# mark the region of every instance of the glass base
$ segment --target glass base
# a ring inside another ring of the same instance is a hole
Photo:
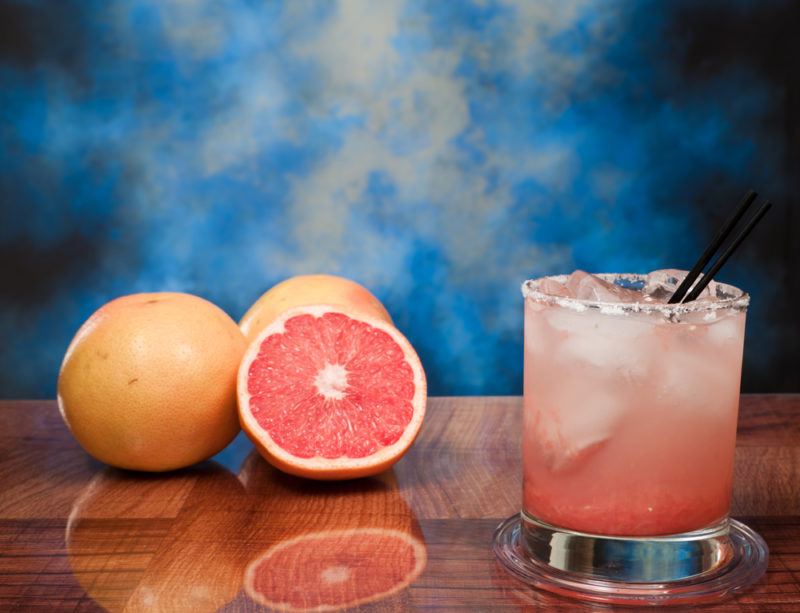
[[[494,536],[494,553],[513,575],[532,586],[566,596],[589,601],[627,605],[685,605],[717,601],[756,582],[765,572],[768,561],[768,547],[758,534],[740,522],[728,520],[710,528],[683,534],[658,537],[613,537],[588,534],[555,527],[523,513],[511,517],[498,526]]]

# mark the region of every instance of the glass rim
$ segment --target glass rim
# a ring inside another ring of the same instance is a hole
[[[649,302],[622,303],[556,296],[545,293],[538,289],[541,282],[545,279],[551,279],[563,284],[570,275],[549,275],[527,280],[522,283],[521,290],[524,298],[572,309],[576,311],[584,311],[588,309],[600,310],[601,313],[614,314],[639,313],[659,313],[671,318],[688,313],[709,312],[728,309],[744,310],[748,307],[750,300],[749,294],[732,285],[719,282],[715,284],[731,297],[710,301],[697,300],[687,303],[670,304]],[[644,281],[648,275],[637,273],[596,273],[595,276],[612,283],[619,279],[631,282]]]

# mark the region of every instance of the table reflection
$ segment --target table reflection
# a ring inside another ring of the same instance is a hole
[[[153,475],[106,468],[90,482],[75,501],[67,525],[65,538],[71,569],[76,579],[89,596],[108,611],[216,611],[238,593],[247,561],[244,550],[236,544],[240,526],[234,514],[217,505],[218,500],[244,496],[244,488],[235,476],[217,464],[208,463],[198,467],[166,475]],[[213,498],[194,495],[199,490],[216,492]],[[178,512],[173,518],[170,506]]]
[[[422,573],[427,562],[426,548],[420,527],[399,490],[392,470],[376,477],[345,482],[311,482],[277,472],[255,453],[246,460],[239,477],[251,494],[263,498],[263,505],[269,508],[269,515],[257,513],[257,517],[270,517],[270,527],[253,524],[251,543],[271,541],[269,546],[251,560],[245,574],[244,593],[249,600],[273,609],[289,611],[304,611],[343,608],[390,599],[399,605],[404,601],[402,591]],[[280,531],[274,540],[264,537],[276,528]]]
[[[108,611],[229,611],[274,609],[300,611],[350,607],[369,602],[401,610],[409,600],[407,588],[423,571],[427,561],[426,546],[417,520],[401,494],[391,470],[378,477],[345,482],[314,482],[279,473],[254,452],[244,461],[238,475],[213,462],[163,476],[104,469],[84,488],[74,502],[66,529],[65,542],[73,575],[88,596]]]
[[[384,528],[358,528],[345,530],[329,530],[309,532],[276,544],[248,566],[245,578],[245,592],[254,601],[276,609],[295,611],[307,611],[330,607],[347,607],[384,599],[407,587],[422,571],[426,562],[425,544],[407,532]]]

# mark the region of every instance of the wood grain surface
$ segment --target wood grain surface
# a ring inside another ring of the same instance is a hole
[[[504,572],[491,553],[492,532],[501,520],[519,510],[521,491],[519,439],[521,416],[520,398],[432,398],[421,436],[401,463],[379,477],[339,483],[316,483],[285,475],[266,465],[242,436],[210,463],[162,476],[111,470],[88,457],[71,438],[52,401],[0,401],[0,611],[270,611],[263,597],[252,596],[251,584],[300,608],[318,604],[321,598],[336,597],[362,611],[440,610],[445,611],[602,610],[528,588]],[[794,395],[744,396],[741,405],[732,514],[757,530],[767,541],[771,554],[768,572],[757,586],[705,611],[800,611],[800,396]]]

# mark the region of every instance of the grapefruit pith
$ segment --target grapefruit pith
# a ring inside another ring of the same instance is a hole
[[[269,325],[249,347],[240,366],[237,384],[240,420],[244,430],[267,461],[287,473],[318,479],[346,479],[377,474],[395,463],[408,449],[421,427],[426,407],[426,383],[423,368],[411,345],[396,328],[382,319],[343,311],[329,304],[291,308]]]
[[[282,611],[330,611],[383,599],[409,585],[424,569],[427,558],[424,544],[410,534],[399,530],[376,528],[361,528],[345,530],[329,530],[312,533],[279,543],[249,565],[245,574],[245,591],[251,599],[265,606]]]
[[[392,324],[391,317],[382,304],[371,292],[357,282],[340,276],[321,274],[295,276],[278,283],[261,296],[249,309],[241,319],[239,324],[248,341],[252,342],[258,335],[284,311],[299,306],[319,304],[327,304],[345,308],[349,312],[356,312],[378,318]]]

